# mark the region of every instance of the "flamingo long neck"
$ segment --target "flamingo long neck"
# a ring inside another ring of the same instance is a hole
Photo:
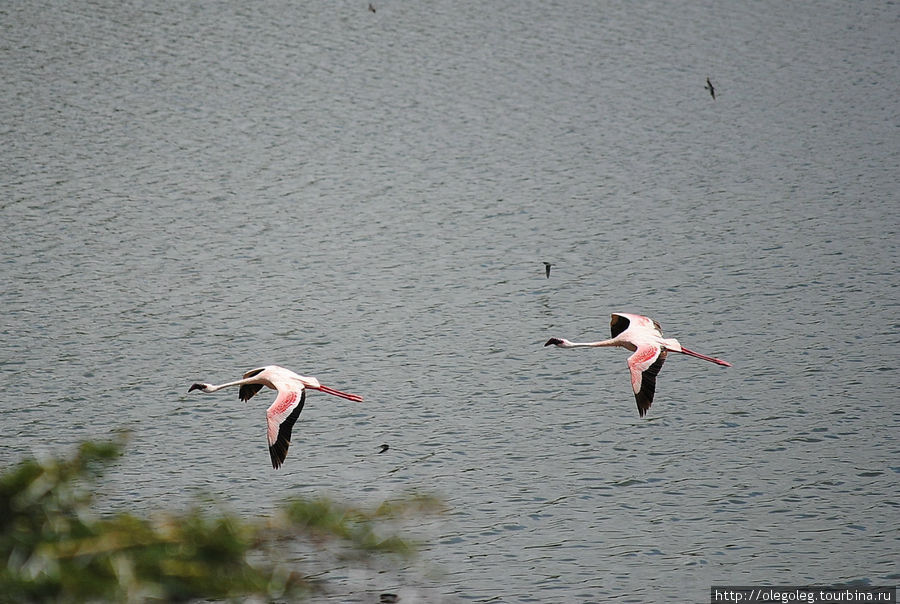
[[[610,339],[594,342],[573,342],[564,340],[560,347],[565,348],[597,347],[620,347],[625,345],[623,343],[615,339]]]
[[[220,390],[227,387],[248,385],[246,384],[261,383],[254,377],[252,378],[247,378],[240,380],[226,383],[218,385],[210,385],[206,392],[211,393]]]

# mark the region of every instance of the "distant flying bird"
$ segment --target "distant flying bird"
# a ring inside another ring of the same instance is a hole
[[[380,454],[386,452],[390,448],[388,444],[382,444],[379,451],[377,452]]]
[[[546,277],[549,278],[551,270],[552,264],[548,262],[542,262],[545,266]]]
[[[290,442],[292,429],[303,408],[306,394],[305,390],[309,388],[358,402],[363,400],[361,396],[340,391],[323,385],[315,377],[304,377],[280,366],[271,365],[254,369],[244,374],[242,380],[216,385],[195,382],[188,391],[199,390],[205,393],[211,393],[230,386],[239,386],[239,399],[246,402],[265,386],[277,391],[276,399],[267,410],[267,433],[270,456],[273,468],[278,469],[285,460]]]
[[[368,6],[368,10],[373,13],[376,13],[376,9],[374,5],[371,3],[369,3]]]
[[[705,89],[709,90],[710,93],[714,101],[715,99],[715,90],[708,76],[706,79],[706,84]]]
[[[683,347],[675,338],[663,338],[659,323],[645,316],[623,313],[612,313],[611,318],[611,339],[596,342],[578,343],[559,338],[551,338],[544,346],[555,345],[561,348],[594,347],[622,347],[634,352],[626,361],[630,370],[632,385],[640,417],[644,416],[652,404],[655,391],[656,379],[669,351],[685,354],[721,365],[730,367],[731,364],[723,360],[698,353]]]

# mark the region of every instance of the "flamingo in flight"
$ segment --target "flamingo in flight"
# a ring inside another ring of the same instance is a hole
[[[290,442],[292,429],[304,406],[307,387],[357,402],[363,401],[361,396],[347,393],[322,385],[316,378],[301,376],[283,367],[271,365],[250,370],[243,375],[243,379],[218,385],[203,383],[194,383],[187,391],[199,390],[205,393],[212,393],[227,387],[239,386],[239,399],[246,402],[265,386],[277,391],[276,399],[266,411],[268,446],[273,468],[278,469],[285,460]]]
[[[626,361],[630,370],[632,385],[640,417],[647,413],[653,401],[657,377],[669,351],[677,352],[729,367],[733,366],[726,361],[695,352],[684,347],[675,338],[664,338],[659,323],[649,317],[625,313],[612,313],[611,318],[611,339],[594,342],[579,343],[560,338],[550,338],[544,346],[554,345],[561,348],[598,347],[622,347],[634,352]]]

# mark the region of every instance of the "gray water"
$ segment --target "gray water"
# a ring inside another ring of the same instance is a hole
[[[53,453],[130,426],[131,444],[103,487],[109,509],[179,509],[207,494],[244,515],[267,513],[284,497],[327,495],[366,505],[418,490],[440,495],[448,509],[415,529],[428,543],[417,560],[391,572],[337,566],[331,573],[335,601],[373,602],[382,591],[400,592],[402,601],[593,602],[705,601],[710,584],[896,584],[900,520],[897,393],[900,144],[900,7],[890,2],[621,3],[617,2],[376,3],[376,14],[362,2],[299,3],[27,1],[0,4],[2,288],[0,465]],[[732,361],[730,370],[674,354],[663,369],[649,420],[637,416],[622,349],[567,351],[542,347],[548,336],[602,340],[613,311],[647,313],[688,347]],[[192,381],[225,382],[261,364],[280,364],[366,398],[361,404],[312,393],[282,470],[271,470],[265,445],[265,394],[244,405],[233,392],[187,395]],[[703,88],[708,75],[717,89],[715,101]]]

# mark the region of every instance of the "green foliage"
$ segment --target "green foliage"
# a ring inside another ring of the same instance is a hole
[[[152,520],[125,513],[99,519],[91,512],[92,498],[89,485],[100,477],[104,467],[121,454],[125,441],[82,444],[71,459],[27,460],[0,476],[0,555],[6,564],[0,568],[0,602],[88,601],[124,601],[214,599],[302,597],[322,587],[296,570],[289,570],[279,557],[285,541],[303,542],[320,548],[329,543],[341,544],[341,556],[363,558],[379,553],[411,556],[415,548],[410,542],[392,534],[384,535],[382,525],[405,514],[440,509],[435,499],[421,496],[386,503],[374,511],[359,510],[325,499],[305,500],[297,499],[286,502],[272,518],[249,521],[225,513],[213,517],[196,508],[181,515],[168,514]]]

